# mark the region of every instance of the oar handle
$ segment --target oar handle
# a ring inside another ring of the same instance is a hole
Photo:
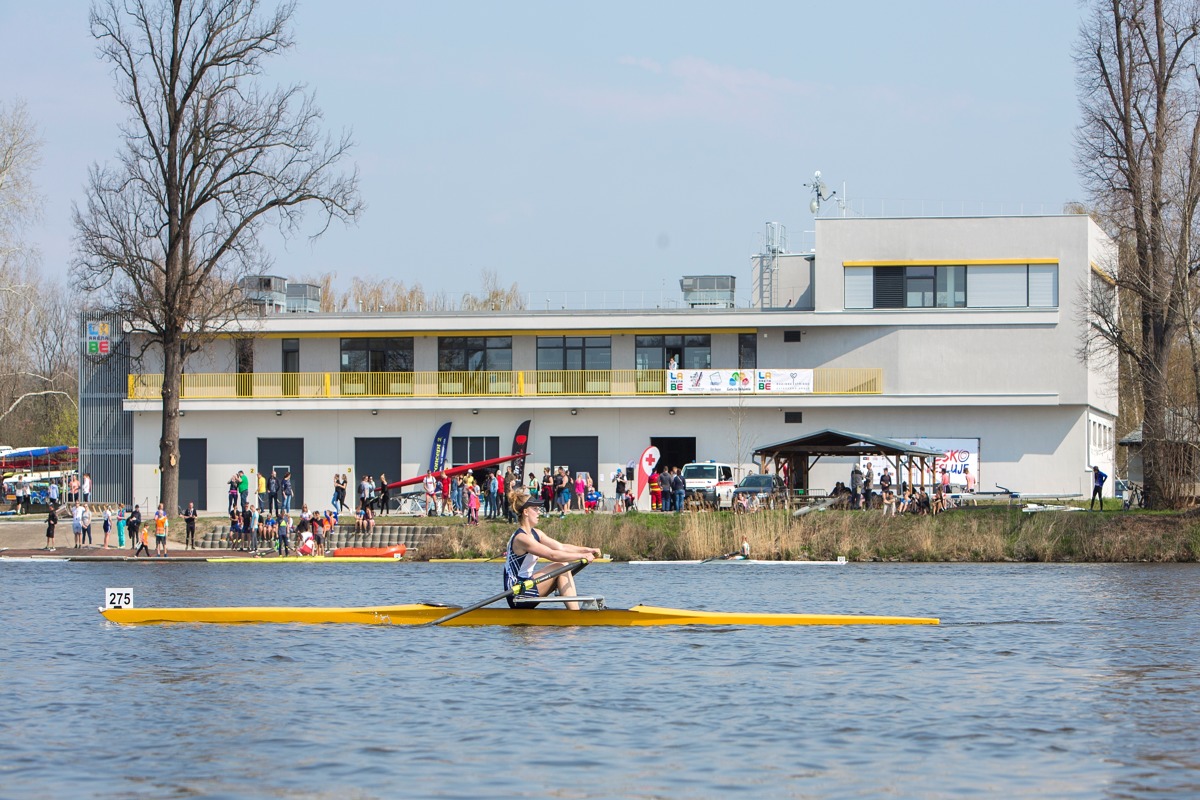
[[[515,584],[506,591],[465,608],[459,609],[438,619],[425,624],[429,626],[439,625],[473,611],[477,610],[500,600],[508,598],[516,593],[525,591],[567,572],[576,573],[589,563],[590,558],[586,557],[566,564],[543,575],[521,581]]]

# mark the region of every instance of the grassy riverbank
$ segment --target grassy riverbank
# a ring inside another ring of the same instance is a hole
[[[938,516],[886,518],[879,512],[831,511],[794,518],[782,510],[745,516],[726,513],[683,514],[573,515],[543,520],[542,528],[558,539],[595,546],[619,560],[705,558],[736,550],[745,534],[756,558],[829,560],[844,554],[849,560],[942,561],[1192,562],[1200,560],[1200,515],[1139,512],[1065,512],[1021,513],[1017,507],[994,506],[952,511]],[[442,536],[424,545],[420,557],[464,557],[493,556],[501,551],[512,526],[487,522],[477,527],[449,524]]]

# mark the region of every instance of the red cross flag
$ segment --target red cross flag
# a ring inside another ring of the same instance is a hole
[[[654,472],[660,459],[660,452],[658,448],[650,445],[642,454],[638,461],[636,490],[635,495],[635,503],[639,503],[648,485],[648,478]]]

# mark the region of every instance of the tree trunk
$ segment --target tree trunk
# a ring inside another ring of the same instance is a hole
[[[180,352],[180,338],[166,336],[163,343],[162,418],[160,445],[160,499],[168,515],[178,510],[179,472],[179,406],[183,364]]]
[[[1143,460],[1144,488],[1147,507],[1155,509],[1169,508],[1175,494],[1170,483],[1172,479],[1166,454],[1167,444],[1166,428],[1167,398],[1164,358],[1143,358],[1140,367],[1143,410],[1141,451]]]

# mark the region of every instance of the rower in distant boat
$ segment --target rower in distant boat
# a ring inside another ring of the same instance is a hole
[[[747,538],[744,534],[742,538],[741,549],[741,554],[744,559],[750,559],[751,549]]]
[[[526,490],[520,489],[513,493],[512,508],[518,518],[519,527],[510,538],[505,549],[504,572],[504,589],[509,589],[520,582],[543,575],[581,557],[592,559],[601,557],[600,549],[560,543],[536,527],[542,508],[541,497],[530,495]],[[572,572],[565,572],[553,580],[546,580],[506,599],[511,608],[525,607],[515,601],[523,597],[537,597],[546,596],[556,589],[561,597],[575,597],[577,593]],[[540,570],[535,571],[539,557],[552,562]],[[565,608],[578,611],[579,603],[567,602]]]

